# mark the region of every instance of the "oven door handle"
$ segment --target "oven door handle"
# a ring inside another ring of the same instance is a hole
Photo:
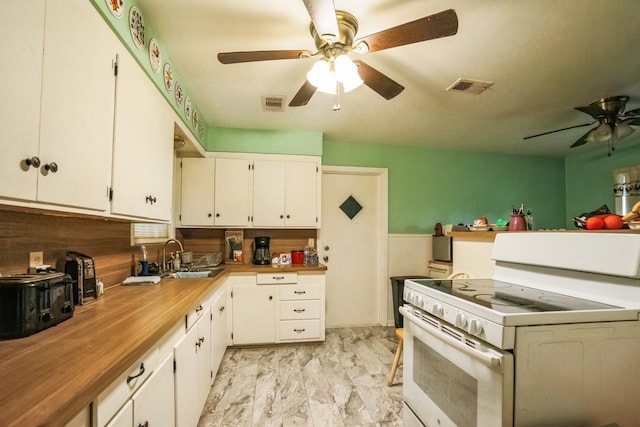
[[[488,367],[493,369],[500,368],[502,364],[502,357],[496,357],[495,355],[470,347],[450,336],[444,333],[439,329],[428,325],[417,319],[413,312],[401,306],[398,310],[404,315],[405,319],[409,320],[422,330],[428,333],[437,339],[451,346],[465,354],[476,359]]]

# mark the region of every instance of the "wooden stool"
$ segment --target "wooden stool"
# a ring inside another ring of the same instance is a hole
[[[389,386],[393,386],[393,382],[396,372],[397,368],[402,365],[401,360],[403,349],[403,343],[404,333],[403,328],[398,328],[394,331],[399,340],[398,345],[395,356],[388,384]]]

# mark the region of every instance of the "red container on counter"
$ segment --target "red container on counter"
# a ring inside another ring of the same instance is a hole
[[[292,264],[303,264],[304,260],[304,251],[292,251],[291,254],[291,258]]]

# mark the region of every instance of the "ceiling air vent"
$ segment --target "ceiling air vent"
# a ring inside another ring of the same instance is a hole
[[[470,94],[480,94],[484,92],[487,88],[491,87],[495,83],[490,82],[460,78],[448,88],[447,87],[447,91],[455,91],[462,92]]]
[[[262,107],[263,111],[270,112],[284,112],[285,96],[262,96]]]

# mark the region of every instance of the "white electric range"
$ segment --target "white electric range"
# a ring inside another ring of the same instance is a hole
[[[405,317],[404,388],[406,425],[449,426],[600,426],[616,423],[621,426],[632,425],[640,420],[640,406],[634,402],[640,391],[640,234],[571,232],[560,233],[527,232],[523,233],[502,233],[497,236],[492,257],[496,260],[495,275],[489,279],[421,280],[406,280],[404,286],[405,305],[399,309]]]

